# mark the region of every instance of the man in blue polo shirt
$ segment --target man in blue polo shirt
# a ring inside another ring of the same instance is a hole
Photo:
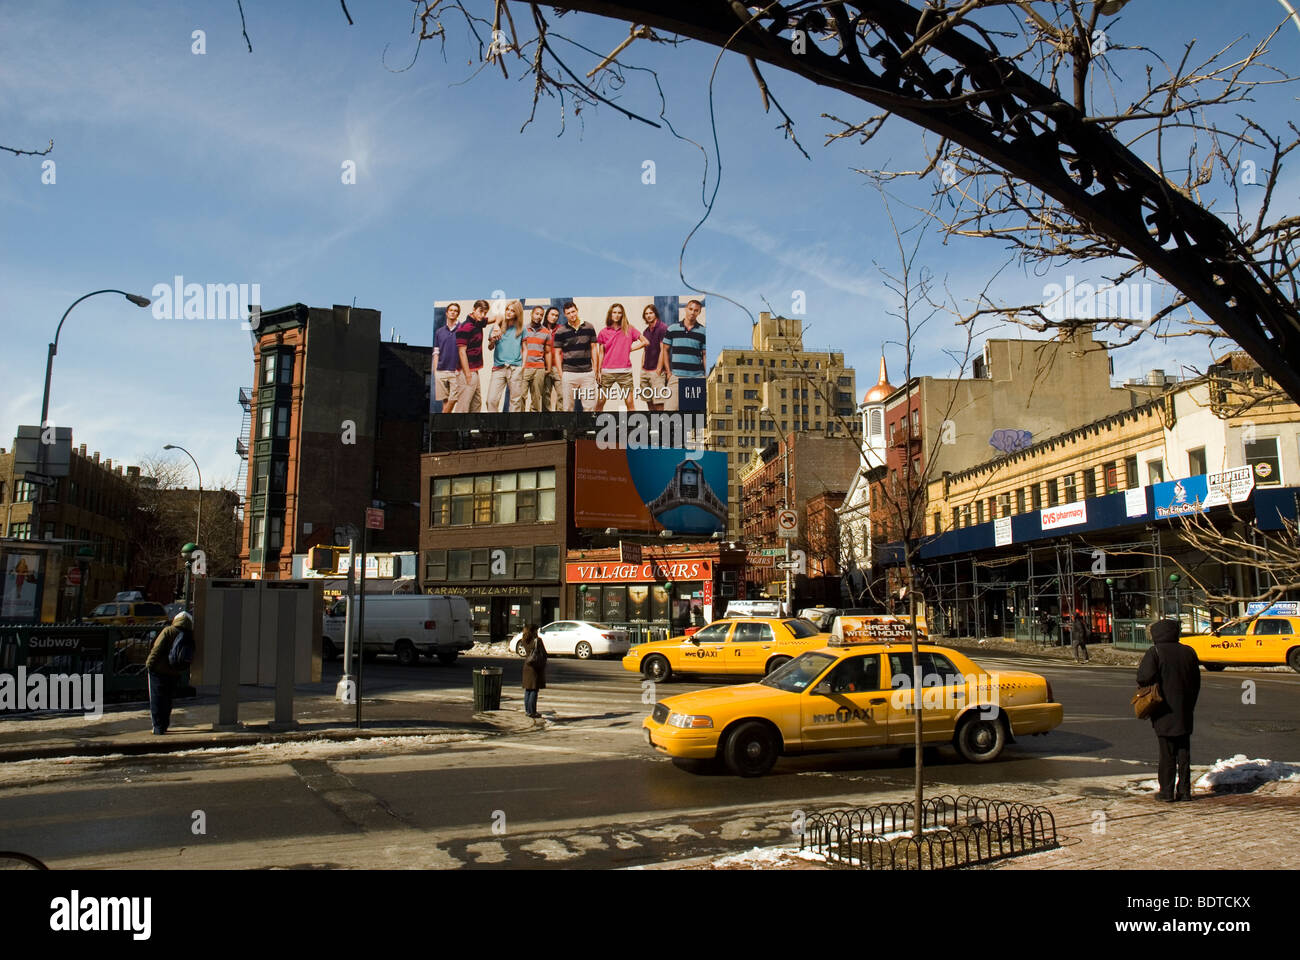
[[[677,411],[679,407],[681,381],[699,380],[701,387],[706,373],[705,327],[698,319],[703,307],[702,301],[691,299],[684,309],[681,320],[671,325],[664,336],[660,356],[660,372],[666,376],[670,393],[665,410]]]
[[[437,329],[435,336],[433,365],[435,384],[435,400],[440,401],[439,411],[450,413],[454,408],[460,384],[464,383],[463,377],[459,376],[460,364],[456,335],[461,308],[459,303],[450,303],[445,309],[446,323]]]

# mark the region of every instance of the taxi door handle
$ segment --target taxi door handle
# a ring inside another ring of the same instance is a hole
[[[886,698],[874,698],[870,700],[870,705],[878,705],[883,704],[887,702]]]

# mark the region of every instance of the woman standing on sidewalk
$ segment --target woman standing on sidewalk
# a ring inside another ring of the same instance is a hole
[[[1159,799],[1164,801],[1191,800],[1190,747],[1194,712],[1200,688],[1199,658],[1193,648],[1180,643],[1181,624],[1176,620],[1165,619],[1153,623],[1149,629],[1153,645],[1148,649],[1138,668],[1136,679],[1139,687],[1157,684],[1162,701],[1149,716],[1158,741],[1159,756],[1158,765]]]
[[[540,718],[537,708],[538,691],[546,686],[545,675],[547,653],[536,626],[529,624],[523,631],[522,643],[524,648],[523,687],[526,717]]]

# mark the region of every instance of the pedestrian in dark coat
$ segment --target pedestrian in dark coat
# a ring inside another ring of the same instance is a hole
[[[1178,621],[1165,619],[1151,623],[1150,633],[1153,644],[1139,664],[1136,680],[1139,686],[1157,684],[1162,700],[1150,717],[1159,746],[1159,798],[1165,801],[1191,799],[1190,738],[1193,731],[1193,715],[1200,688],[1199,659],[1194,649],[1179,642],[1181,627]]]
[[[522,640],[524,648],[523,686],[526,716],[533,718],[541,717],[537,709],[538,691],[546,686],[545,676],[547,657],[547,653],[536,626],[530,625],[524,629]]]
[[[1080,656],[1082,652],[1082,662],[1090,662],[1090,657],[1087,650],[1087,642],[1089,638],[1089,631],[1086,619],[1081,613],[1076,613],[1072,622],[1071,633],[1072,651],[1075,662],[1080,662]]]
[[[176,685],[182,672],[172,667],[169,657],[174,643],[180,640],[185,631],[191,631],[193,626],[189,612],[180,611],[173,619],[171,624],[158,633],[146,659],[150,710],[154,735],[166,734],[169,725]]]

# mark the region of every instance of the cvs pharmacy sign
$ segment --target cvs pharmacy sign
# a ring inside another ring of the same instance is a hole
[[[1074,503],[1056,507],[1045,508],[1040,511],[1041,529],[1046,530],[1085,523],[1087,522],[1086,500]]]

